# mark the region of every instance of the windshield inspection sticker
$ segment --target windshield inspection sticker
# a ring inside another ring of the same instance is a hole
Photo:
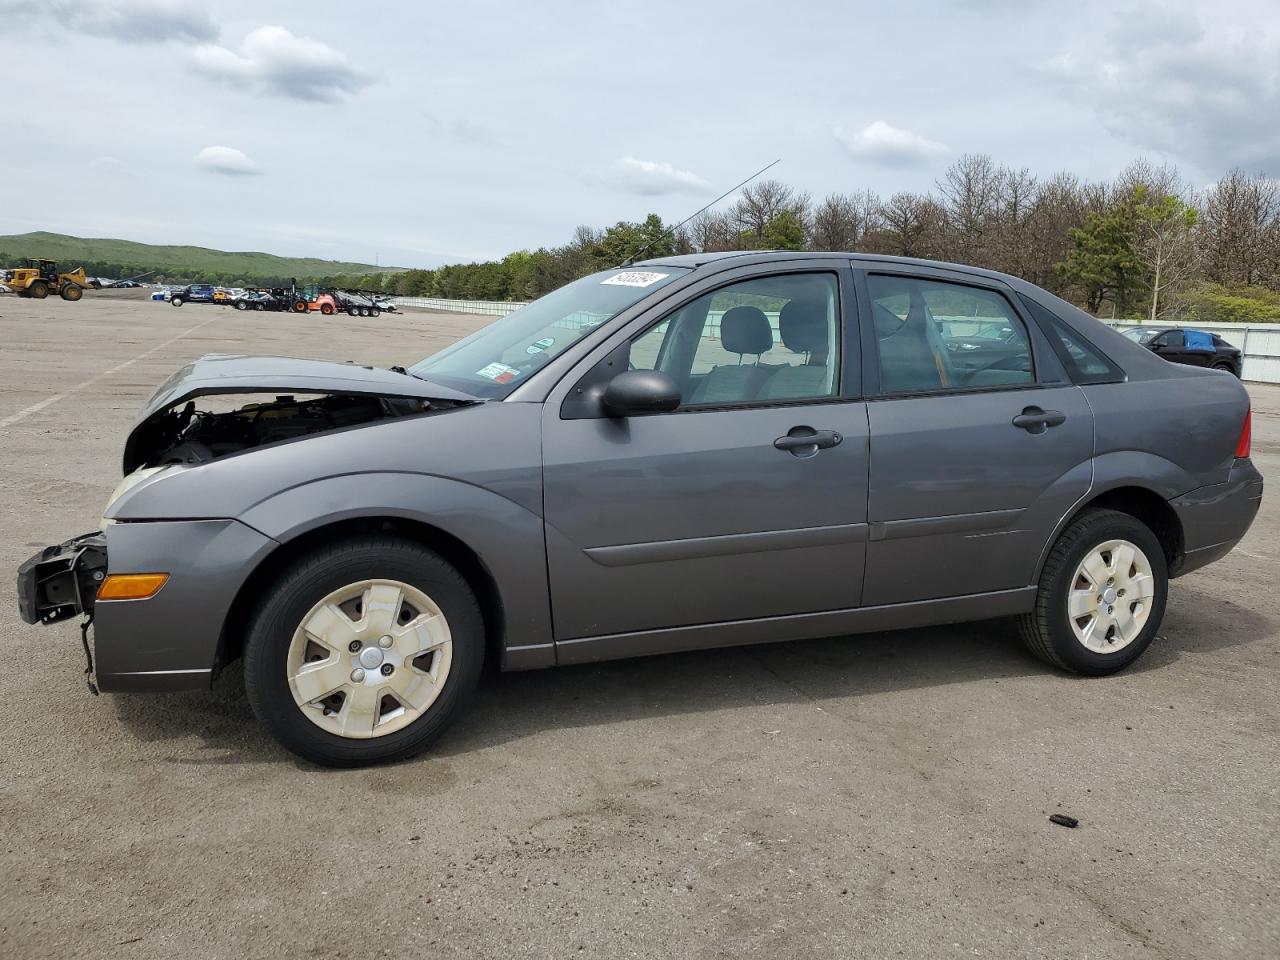
[[[646,287],[662,279],[666,278],[669,274],[655,272],[637,271],[627,271],[615,275],[602,281],[602,285],[620,285],[638,287]]]
[[[554,345],[555,341],[553,337],[544,337],[534,342],[526,347],[526,353],[532,356],[542,352]]]
[[[477,371],[476,375],[487,379],[499,384],[506,384],[517,378],[520,374],[519,370],[499,362],[494,362]]]

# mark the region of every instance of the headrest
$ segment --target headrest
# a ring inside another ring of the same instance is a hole
[[[788,302],[779,313],[779,331],[782,342],[791,351],[801,353],[824,353],[829,349],[828,336],[827,309],[825,301],[818,299],[799,299]]]
[[[720,325],[722,346],[730,353],[759,355],[770,350],[773,345],[772,331],[766,315],[759,308],[751,306],[739,306],[730,309],[723,314]]]

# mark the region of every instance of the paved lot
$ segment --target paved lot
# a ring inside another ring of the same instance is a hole
[[[88,696],[74,626],[30,628],[17,619],[10,573],[0,579],[0,950],[4,958],[509,957],[1280,957],[1280,590],[1280,497],[1280,388],[1256,388],[1254,455],[1273,488],[1249,537],[1226,561],[1175,583],[1163,635],[1132,672],[1090,681],[1053,673],[1024,654],[1007,626],[986,624],[672,656],[486,679],[475,707],[430,756],[397,767],[334,773],[308,767],[282,752],[255,726],[234,667],[207,693],[145,697]],[[484,321],[429,313],[373,319],[298,317],[95,297],[76,303],[0,300],[0,572],[11,570],[36,548],[94,527],[117,475],[121,443],[140,402],[175,367],[206,350],[276,352],[392,364],[413,360]],[[1076,831],[1047,822],[1054,811],[1080,817]]]

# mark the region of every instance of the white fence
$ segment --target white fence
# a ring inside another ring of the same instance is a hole
[[[1159,326],[1186,327],[1215,333],[1243,351],[1243,378],[1247,380],[1280,384],[1280,323],[1265,324],[1215,323],[1173,323],[1161,321]],[[457,300],[421,297],[397,297],[393,300],[397,305],[418,307],[458,313],[504,316],[526,304],[520,302],[482,301]],[[1137,320],[1107,321],[1115,329],[1148,324]],[[777,332],[776,317],[771,317],[771,323]],[[718,321],[718,317],[712,317],[713,325]],[[579,326],[580,322],[566,325]]]
[[[456,313],[504,316],[525,305],[523,302],[457,300],[425,297],[393,297],[393,301],[398,306],[410,306]]]
[[[1214,333],[1243,352],[1243,379],[1271,383],[1280,383],[1280,323],[1254,324],[1226,323],[1181,323],[1160,321],[1155,326],[1188,328]],[[1130,320],[1126,321],[1107,321],[1114,329],[1121,330],[1127,327],[1151,325],[1140,321]]]

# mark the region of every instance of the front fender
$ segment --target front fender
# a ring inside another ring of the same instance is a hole
[[[281,544],[333,523],[363,518],[390,517],[425,524],[447,533],[474,551],[495,580],[503,608],[505,658],[511,665],[542,666],[553,663],[554,654],[542,516],[486,488],[438,476],[409,472],[351,473],[317,480],[284,490],[252,506],[236,519]]]

